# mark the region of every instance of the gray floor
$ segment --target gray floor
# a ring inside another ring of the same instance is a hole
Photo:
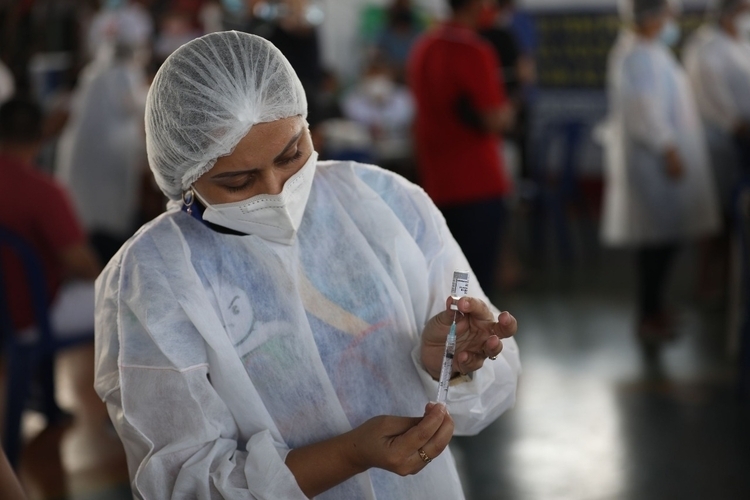
[[[656,360],[644,356],[634,336],[633,264],[628,253],[600,250],[596,244],[583,245],[574,264],[564,266],[548,258],[527,265],[528,283],[521,290],[496,297],[499,308],[510,310],[519,320],[518,340],[524,369],[516,407],[475,438],[455,438],[451,446],[461,467],[468,500],[733,499],[750,499],[750,407],[737,397],[734,364],[727,352],[727,320],[723,302],[707,306],[694,299],[694,254],[683,250],[675,268],[669,295],[679,314],[681,336],[663,349]]]

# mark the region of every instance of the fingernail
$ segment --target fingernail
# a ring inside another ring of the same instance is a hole
[[[507,326],[508,325],[511,323],[511,319],[509,314],[501,314],[501,322],[502,324]]]

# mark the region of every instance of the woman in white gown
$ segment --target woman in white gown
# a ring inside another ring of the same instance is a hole
[[[632,10],[633,25],[620,36],[610,55],[608,77],[611,114],[606,138],[607,182],[601,235],[606,244],[631,247],[637,250],[639,282],[639,332],[646,340],[661,340],[673,336],[672,325],[663,303],[663,296],[669,268],[681,243],[717,232],[720,223],[716,196],[704,134],[688,79],[668,47],[679,39],[679,30],[667,0],[634,0]]]
[[[380,168],[349,163],[317,162],[305,119],[308,106],[299,79],[281,53],[263,38],[236,32],[220,32],[192,41],[171,54],[156,76],[147,100],[146,127],[149,162],[161,189],[172,201],[170,210],[141,229],[117,254],[97,281],[97,348],[96,389],[105,402],[126,450],[134,495],[138,498],[377,499],[462,499],[455,462],[446,447],[452,434],[476,434],[514,403],[519,366],[514,317],[491,306],[473,278],[468,297],[459,300],[458,341],[447,405],[428,403],[435,397],[446,337],[453,315],[448,308],[453,270],[469,266],[437,209],[420,188]]]

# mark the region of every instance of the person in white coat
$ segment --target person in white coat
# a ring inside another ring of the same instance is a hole
[[[462,499],[463,495],[454,460],[446,447],[453,434],[476,434],[514,403],[520,365],[515,341],[516,319],[490,305],[472,273],[468,296],[458,300],[458,340],[447,404],[434,404],[447,334],[454,315],[448,308],[453,271],[469,266],[436,207],[420,188],[380,168],[347,162],[318,162],[306,123],[307,103],[302,85],[288,61],[268,40],[241,32],[219,32],[191,41],[172,53],[157,73],[147,99],[146,128],[149,163],[160,188],[171,199],[170,210],[142,228],[114,257],[97,281],[96,389],[106,403],[127,455],[133,493],[136,498],[371,499]]]
[[[620,36],[610,55],[608,73],[608,87],[611,109],[606,135],[607,182],[602,223],[602,237],[605,244],[631,247],[637,251],[638,271],[639,332],[644,340],[657,341],[671,338],[674,333],[671,320],[665,309],[663,296],[669,268],[681,243],[716,232],[720,224],[717,202],[703,130],[687,77],[668,47],[679,40],[679,28],[674,18],[674,11],[666,0],[634,0],[632,4],[632,26]]]
[[[711,14],[712,20],[696,32],[686,46],[684,53],[684,63],[694,90],[699,110],[703,120],[722,205],[727,215],[731,214],[735,187],[744,168],[750,168],[746,154],[750,149],[750,0],[720,0],[718,6]]]
[[[57,145],[56,175],[69,189],[79,216],[101,261],[106,263],[134,232],[139,204],[139,189],[146,158],[143,119],[147,87],[144,70],[136,47],[120,42],[102,45],[96,57],[82,72],[73,96],[70,117]]]

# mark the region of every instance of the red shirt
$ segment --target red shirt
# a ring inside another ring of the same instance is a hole
[[[85,236],[66,193],[52,178],[17,160],[6,156],[0,156],[0,225],[14,232],[31,244],[41,259],[48,282],[48,289],[50,300],[54,297],[62,278],[62,270],[59,258],[60,252],[65,248],[82,243]],[[0,257],[6,284],[6,295],[9,301],[11,314],[16,329],[24,329],[35,322],[25,275],[22,270],[20,260],[4,249]]]
[[[500,151],[500,138],[496,135],[474,129],[460,121],[456,103],[463,97],[468,99],[474,109],[480,112],[503,106],[506,101],[500,64],[493,48],[470,29],[449,23],[440,27],[425,35],[416,43],[408,62],[409,81],[417,103],[415,138],[418,165],[423,187],[437,205],[459,204],[505,195],[510,189],[510,183],[504,172]]]

